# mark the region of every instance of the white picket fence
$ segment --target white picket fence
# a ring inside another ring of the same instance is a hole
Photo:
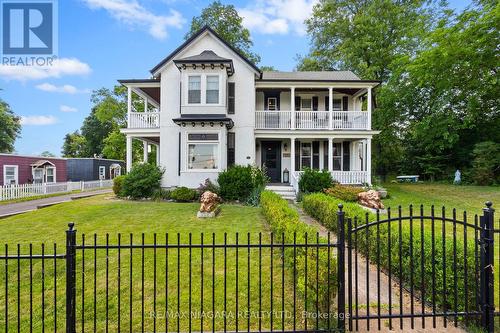
[[[86,191],[104,188],[110,188],[113,184],[113,180],[99,180],[95,181],[87,181],[71,182],[47,184],[47,183],[32,184],[14,185],[0,186],[0,201],[11,200],[36,196],[69,192],[76,191]]]

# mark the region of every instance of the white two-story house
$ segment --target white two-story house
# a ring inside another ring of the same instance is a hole
[[[349,71],[297,72],[261,72],[258,67],[219,37],[213,30],[205,26],[151,70],[152,79],[119,80],[128,90],[128,127],[122,130],[127,136],[127,169],[132,165],[132,140],[142,140],[146,153],[149,145],[157,145],[157,164],[165,169],[162,186],[167,187],[184,186],[194,188],[208,178],[215,182],[219,173],[234,164],[265,166],[271,183],[287,183],[296,188],[301,171],[306,168],[323,169],[330,171],[334,179],[345,184],[371,183],[371,139],[378,131],[372,130],[372,90],[380,82],[362,80]],[[132,103],[132,94],[136,94],[145,101],[136,111],[137,103]]]

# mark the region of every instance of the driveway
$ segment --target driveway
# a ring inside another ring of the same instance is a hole
[[[67,202],[75,199],[88,197],[103,194],[110,193],[113,191],[110,189],[105,189],[103,190],[99,190],[88,192],[84,192],[72,194],[68,194],[64,195],[46,198],[28,201],[9,204],[0,204],[0,218],[6,217],[35,210],[41,207],[63,202]]]

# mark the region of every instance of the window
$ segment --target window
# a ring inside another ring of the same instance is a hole
[[[197,104],[201,103],[201,76],[189,76],[188,89],[188,103],[191,104]]]
[[[342,100],[340,99],[333,99],[333,104],[332,106],[334,111],[338,111],[342,110]]]
[[[219,149],[218,134],[214,133],[192,133],[188,135],[188,161],[187,165],[189,170],[213,170],[219,168]]]
[[[268,110],[271,111],[276,111],[277,109],[277,98],[275,97],[269,97],[267,101],[268,103]]]
[[[102,180],[106,178],[106,167],[104,166],[99,166],[99,180]]]
[[[36,183],[43,183],[44,181],[44,170],[40,168],[35,168],[37,169],[33,169],[33,182]]]
[[[311,168],[311,158],[312,154],[311,153],[311,143],[302,143],[301,148],[301,170],[303,170],[305,168]]]
[[[341,166],[342,161],[342,157],[341,152],[342,144],[340,143],[333,143],[333,170],[338,171],[342,170]]]
[[[207,76],[206,81],[206,103],[209,104],[219,104],[219,76],[209,75],[211,76]]]
[[[16,165],[4,165],[4,185],[17,185],[18,183],[18,166]]]
[[[312,100],[313,99],[309,98],[308,99],[302,98],[301,103],[302,103],[301,108],[303,110],[311,110],[312,108]]]
[[[49,183],[55,183],[56,181],[55,172],[55,168],[53,167],[47,167],[46,170],[46,182]]]

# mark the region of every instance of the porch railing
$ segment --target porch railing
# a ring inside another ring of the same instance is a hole
[[[369,130],[369,113],[365,111],[284,111],[255,111],[256,129],[288,129],[311,130],[336,130],[340,129],[355,130]]]
[[[331,171],[332,179],[342,184],[353,185],[359,185],[363,184],[368,183],[368,175],[366,171]],[[298,191],[298,183],[303,172],[304,171],[294,171],[291,176],[291,184],[296,191]]]
[[[151,128],[159,128],[159,124],[160,114],[159,112],[130,112],[129,115],[128,124],[128,128],[144,129]]]

